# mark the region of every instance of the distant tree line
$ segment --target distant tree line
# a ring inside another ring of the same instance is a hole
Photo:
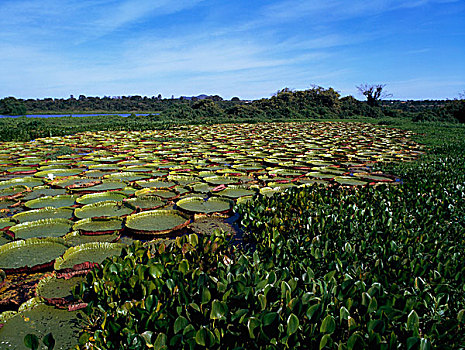
[[[373,85],[363,84],[356,87],[366,97],[366,101],[360,101],[351,96],[341,97],[339,93],[332,88],[327,89],[317,86],[301,91],[293,91],[287,88],[280,90],[271,97],[252,101],[242,101],[237,96],[227,101],[217,95],[210,96],[202,95],[198,97],[164,98],[160,95],[149,97],[145,96],[91,97],[80,95],[77,99],[73,97],[66,99],[19,99],[8,97],[0,100],[0,114],[18,115],[42,113],[49,114],[61,114],[85,112],[102,113],[129,113],[133,112],[160,113],[158,120],[169,123],[194,123],[244,121],[271,121],[350,118],[361,117],[381,118],[386,117],[402,117],[417,121],[440,121],[465,123],[465,96],[455,100],[431,101],[411,101],[383,100],[390,95],[384,91],[384,85]]]

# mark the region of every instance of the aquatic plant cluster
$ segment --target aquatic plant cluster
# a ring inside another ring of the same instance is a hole
[[[335,192],[355,186],[364,188],[383,187],[399,187],[400,179],[392,175],[373,171],[373,167],[380,162],[415,160],[423,152],[422,147],[411,140],[412,133],[360,123],[309,123],[237,124],[203,126],[184,126],[173,129],[144,132],[87,132],[69,136],[38,139],[28,143],[4,142],[0,152],[0,203],[1,227],[0,266],[6,273],[6,279],[19,272],[55,271],[43,278],[37,286],[35,303],[46,303],[45,307],[73,309],[78,300],[69,293],[62,293],[63,278],[71,280],[65,286],[79,285],[81,276],[108,257],[118,255],[135,238],[149,239],[191,232],[190,227],[204,216],[230,216],[233,206],[250,202],[257,195],[264,200],[291,188],[309,188]],[[23,312],[35,310],[30,302],[18,313],[13,310],[1,315],[0,323],[6,323],[0,330],[0,336],[6,337],[24,317]],[[202,330],[195,344],[200,345],[208,338],[211,346],[223,339],[221,334],[211,339],[208,326]],[[247,254],[234,252],[221,258],[226,269],[239,256],[248,261]],[[181,256],[178,245],[170,244],[170,254]],[[148,297],[155,289],[150,284],[141,297]],[[228,251],[234,251],[222,238],[218,238]],[[212,259],[220,264],[219,257],[202,257],[206,262]],[[86,298],[89,289],[83,288],[80,298]],[[203,267],[197,266],[199,273],[206,273]],[[131,284],[134,290],[137,281],[133,277]],[[77,329],[71,329],[66,334],[75,334]],[[249,328],[248,334],[254,339],[255,335]],[[179,257],[165,258],[165,263]],[[157,248],[153,256],[165,249]],[[49,292],[55,289],[62,291],[58,294]],[[200,285],[191,281],[193,289]],[[295,325],[295,313],[290,324]],[[288,336],[297,332],[298,325]],[[124,341],[135,339],[132,335]]]

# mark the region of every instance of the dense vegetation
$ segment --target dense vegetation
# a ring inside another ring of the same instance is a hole
[[[80,341],[105,349],[183,348],[262,349],[350,349],[367,348],[396,349],[463,348],[465,320],[465,268],[463,264],[465,245],[465,149],[463,128],[424,126],[417,131],[427,131],[429,137],[421,139],[434,147],[429,154],[416,163],[385,165],[385,169],[401,176],[404,184],[361,188],[319,187],[296,189],[269,198],[261,196],[236,208],[245,232],[246,246],[233,246],[224,234],[216,233],[210,237],[184,236],[172,244],[158,243],[148,248],[138,244],[125,249],[120,257],[108,259],[101,269],[94,270],[77,292],[90,305],[86,308],[87,330]]]
[[[84,97],[64,99],[22,100],[11,97],[0,100],[0,114],[19,115],[35,113],[66,113],[81,112],[110,113],[135,112],[160,113],[159,118],[141,121],[140,130],[144,130],[145,124],[156,122],[152,127],[157,127],[157,122],[200,123],[247,122],[346,118],[361,117],[381,118],[388,117],[398,117],[418,121],[465,122],[465,99],[442,101],[390,101],[362,102],[350,96],[341,98],[338,92],[331,88],[314,87],[303,91],[292,91],[286,88],[276,93],[273,97],[252,101],[242,101],[237,98],[227,101],[216,95],[200,99],[195,98],[163,99],[159,96],[148,97],[134,96],[115,98]],[[111,128],[113,123],[105,120],[101,128]],[[123,127],[121,121],[117,120],[113,130]],[[40,120],[41,128],[47,128],[47,122]],[[88,130],[96,130],[97,125],[89,125]],[[59,127],[54,134],[61,134]],[[63,126],[66,127],[67,121],[63,121]]]

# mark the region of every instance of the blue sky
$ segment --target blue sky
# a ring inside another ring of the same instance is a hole
[[[395,99],[433,99],[454,98],[465,89],[465,0],[459,0],[315,0],[299,1],[295,0],[223,1],[201,0],[0,0],[0,97],[13,96],[20,98],[66,97],[83,94],[87,96],[140,95],[152,96],[160,93],[165,97],[185,95],[218,94],[226,98],[237,96],[250,99],[266,97],[285,87],[300,90],[316,85],[334,88],[343,95],[352,95],[361,99],[355,86],[364,83],[383,83]]]

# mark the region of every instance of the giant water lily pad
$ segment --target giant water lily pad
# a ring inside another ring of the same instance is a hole
[[[349,176],[338,176],[334,178],[334,182],[335,181],[341,185],[352,186],[360,186],[368,184],[366,183],[368,182]]]
[[[120,217],[128,215],[132,213],[135,209],[135,207],[131,207],[124,202],[110,201],[105,201],[86,205],[81,208],[76,208],[74,215],[80,219],[96,217]]]
[[[172,199],[176,198],[179,194],[174,191],[165,190],[150,188],[145,188],[141,190],[138,190],[135,194],[137,197],[142,196],[142,197],[149,196],[155,196],[159,197],[163,199]]]
[[[74,193],[81,193],[98,192],[113,191],[121,189],[122,189],[127,186],[124,182],[120,181],[105,180],[100,183],[93,186],[88,187],[70,188],[69,190]]]
[[[30,269],[37,270],[48,267],[57,257],[62,255],[66,250],[68,248],[63,239],[55,238],[37,239],[39,238],[31,238],[31,239],[16,241],[8,243],[0,247],[0,268],[7,272],[26,270]]]
[[[63,255],[64,256],[57,259],[54,266],[55,270],[74,269],[79,269],[84,263],[94,263],[99,264],[108,257],[115,256],[120,254],[124,244],[112,243],[93,242],[69,248]]]
[[[139,196],[141,197],[137,197],[126,199],[125,202],[135,207],[143,210],[154,209],[158,208],[165,205],[166,203],[158,197],[154,196]]]
[[[136,234],[165,234],[182,228],[188,225],[191,221],[189,217],[179,211],[173,210],[153,210],[151,211],[147,211],[131,215],[126,218],[126,227]]]
[[[13,219],[21,223],[39,220],[44,219],[71,219],[73,215],[74,209],[70,207],[63,207],[59,208],[49,207],[44,207],[44,208],[33,210],[26,211],[13,215]]]
[[[222,196],[235,199],[240,197],[252,195],[256,193],[255,190],[241,186],[237,186],[231,185],[225,189],[217,193],[220,196]]]
[[[26,193],[22,199],[22,200],[26,201],[35,199],[43,197],[50,196],[62,195],[66,194],[66,190],[65,189],[45,188],[37,188],[30,192]]]
[[[110,179],[113,180],[119,180],[127,182],[130,182],[150,178],[151,176],[145,173],[125,172],[121,172],[119,173],[113,173],[105,175],[104,178]]]
[[[24,177],[22,178],[16,178],[0,182],[0,189],[3,189],[18,186],[34,187],[43,185],[43,181],[40,179],[29,177]]]
[[[207,177],[203,179],[209,184],[214,185],[216,186],[221,185],[235,184],[240,183],[240,179],[231,177],[221,176],[210,176],[212,177]]]
[[[52,179],[58,177],[63,177],[74,176],[79,174],[81,173],[86,169],[71,168],[73,169],[52,169],[48,170],[40,171],[34,174],[34,177],[48,178]]]
[[[73,195],[59,195],[57,196],[49,196],[43,197],[28,201],[24,203],[25,207],[32,209],[38,209],[46,207],[60,208],[61,207],[68,207],[74,205],[77,197]]]
[[[213,197],[206,200],[201,197],[191,197],[189,198],[181,199],[175,204],[181,209],[193,213],[201,213],[206,214],[226,212],[230,210],[235,202],[225,198]]]
[[[64,241],[68,244],[72,246],[82,245],[82,244],[94,242],[106,242],[110,243],[118,241],[120,237],[119,233],[104,234],[94,235],[83,235],[78,232],[80,231],[73,231],[63,237]]]
[[[122,230],[123,226],[123,220],[119,218],[88,218],[77,221],[72,228],[86,234],[98,234],[113,233],[111,232]]]
[[[24,239],[36,237],[58,237],[66,235],[71,229],[73,222],[68,219],[42,219],[40,220],[22,223],[11,227],[9,230],[15,234],[15,239]]]
[[[111,191],[107,192],[87,194],[77,198],[76,202],[83,205],[93,204],[95,203],[107,201],[118,201],[118,202],[123,200],[128,197],[127,196],[126,194],[116,191]]]
[[[80,311],[72,311],[62,310],[43,304],[30,309],[16,314],[8,320],[0,330],[0,343],[3,349],[27,349],[24,344],[24,339],[27,334],[36,334],[41,340],[47,333],[52,333],[55,340],[55,345],[54,349],[72,349],[77,345],[80,331],[81,331],[80,322],[78,318]],[[45,349],[45,347],[39,349]]]
[[[176,186],[176,183],[171,181],[163,181],[159,179],[149,179],[151,180],[140,181],[136,181],[136,184],[143,188],[152,188],[167,189]]]
[[[59,303],[61,298],[62,301],[69,300],[73,300],[72,288],[78,285],[85,280],[85,276],[78,276],[68,279],[58,278],[54,275],[50,274],[43,277],[39,282],[36,287],[36,295],[45,299]]]

